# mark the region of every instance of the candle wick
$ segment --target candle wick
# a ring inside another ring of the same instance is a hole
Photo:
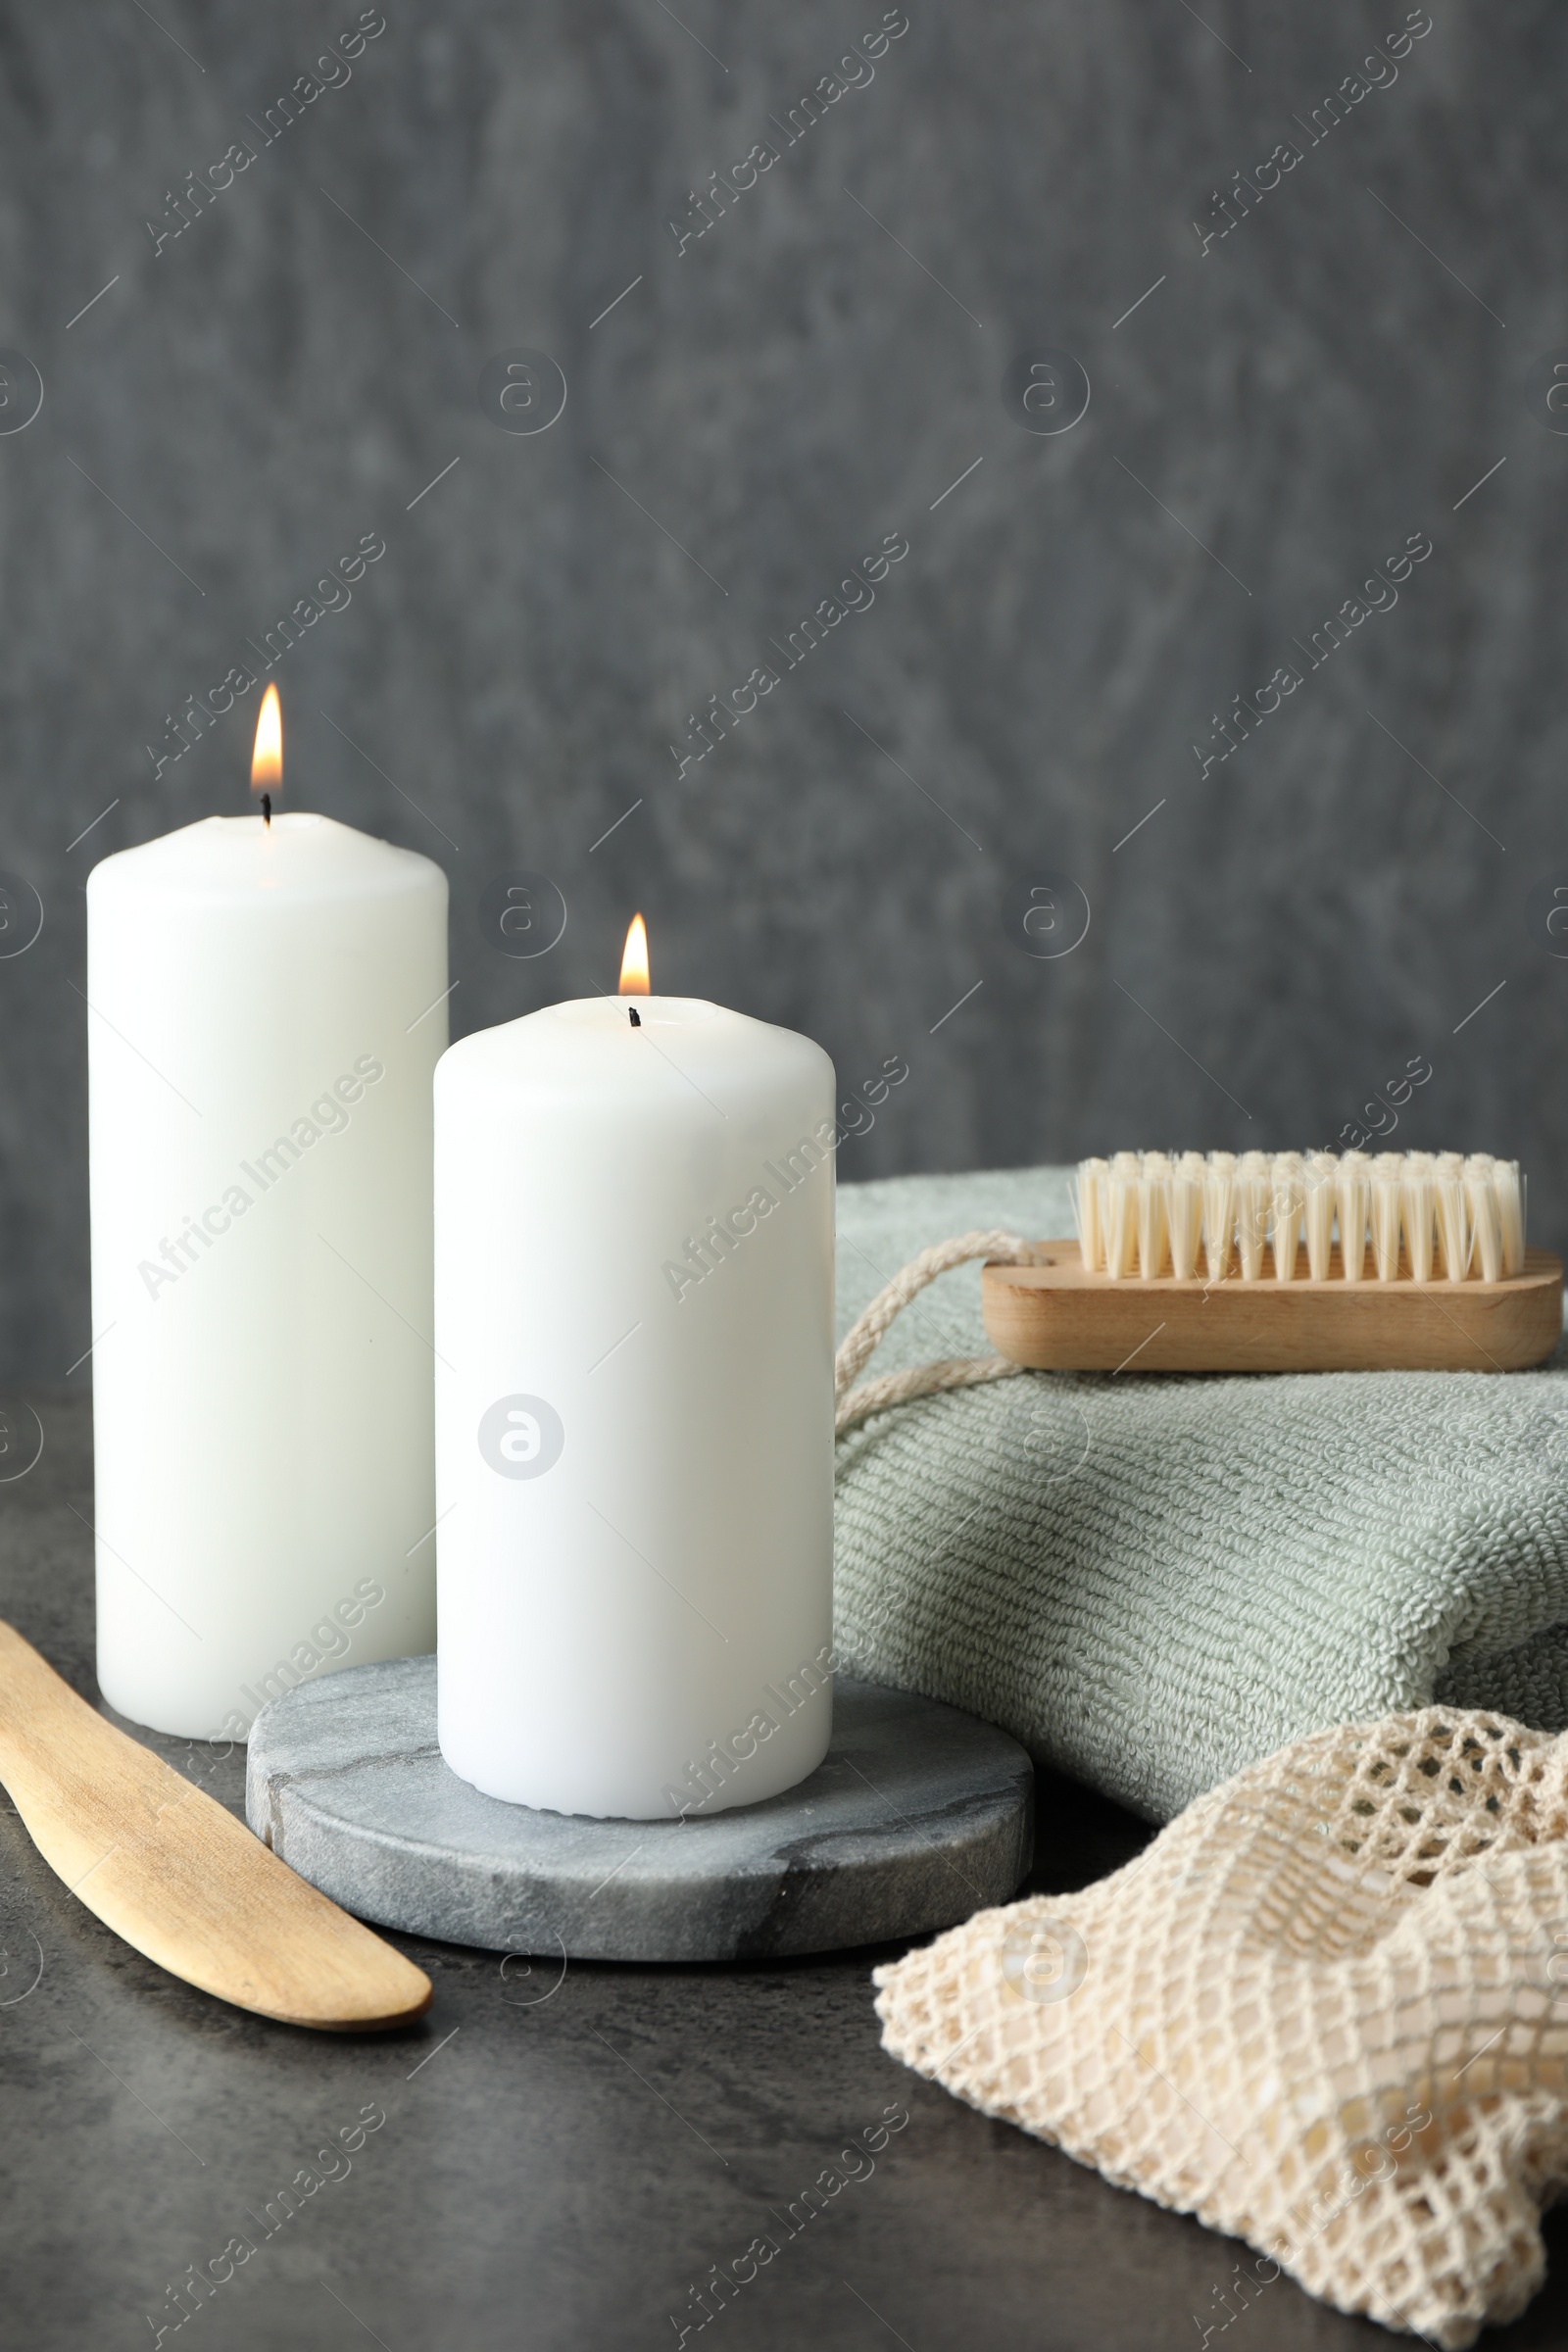
[[[635,1007],[628,1007],[630,1022],[633,1027],[641,1027],[640,1016]]]
[[[261,797],[261,806],[265,826],[270,827],[271,818],[271,802],[270,793],[264,792]]]

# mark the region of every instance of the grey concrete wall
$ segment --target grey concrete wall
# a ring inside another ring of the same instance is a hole
[[[911,1073],[842,1158],[848,1177],[1151,1145],[1327,1143],[1414,1056],[1433,1073],[1401,1109],[1398,1140],[1518,1152],[1530,1170],[1536,1235],[1568,1240],[1567,975],[1531,895],[1566,871],[1561,616],[1568,584],[1568,440],[1547,427],[1551,354],[1566,341],[1562,12],[1432,0],[1430,31],[1364,67],[1405,9],[1135,0],[907,0],[907,30],[843,68],[882,7],[598,0],[385,6],[385,27],[270,134],[267,115],[359,12],[169,0],[146,11],[0,8],[0,343],[42,374],[40,414],[0,438],[0,866],[42,902],[42,935],[0,964],[0,1371],[58,1377],[87,1345],[82,881],[94,857],[244,800],[254,691],[182,752],[169,724],[367,533],[387,552],[276,663],[289,736],[288,798],[430,853],[452,875],[456,1031],[612,983],[630,910],[647,912],[659,983],[805,1028],[830,1049],[848,1087],[897,1054]],[[480,928],[485,886],[514,867],[549,875],[569,909],[560,945],[533,962],[504,957]],[[549,355],[568,397],[548,430],[507,431],[476,390],[487,362],[521,345]],[[1047,875],[1066,875],[1091,912],[1082,943],[1054,960],[1027,954],[1022,915]],[[791,667],[788,634],[891,535],[909,551]],[[1312,666],[1312,633],[1414,536],[1432,551]],[[768,663],[779,680],[704,759],[687,720]],[[1212,716],[1291,664],[1301,678],[1227,759]],[[255,158],[183,227],[166,200],[243,142]],[[12,361],[0,428],[28,406],[30,376]],[[820,120],[790,110],[838,73]]]

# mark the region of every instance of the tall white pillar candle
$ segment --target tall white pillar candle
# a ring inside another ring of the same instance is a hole
[[[436,1071],[436,1289],[440,1745],[454,1772],[492,1795],[564,1813],[644,1819],[702,1814],[774,1794],[808,1775],[825,1754],[830,1729],[833,1396],[833,1064],[809,1040],[701,1001],[656,997],[569,1002],[460,1041]]]
[[[315,814],[208,819],[104,860],[87,888],[92,1274],[99,1685],[111,1704],[134,1720],[179,1736],[241,1738],[265,1699],[322,1669],[427,1650],[434,1642],[433,1496],[431,1289],[431,1076],[446,1038],[446,878],[432,862]]]

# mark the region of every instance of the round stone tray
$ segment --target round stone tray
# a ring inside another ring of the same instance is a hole
[[[353,1913],[372,1922],[449,1941],[522,1954],[609,1960],[687,1962],[783,1956],[868,1944],[938,1930],[1010,1898],[1031,1864],[1034,1780],[1027,1752],[1007,1735],[941,1702],[838,1678],[831,1747],[819,1770],[792,1790],[751,1806],[682,1821],[601,1821],[515,1806],[484,1795],[450,1772],[436,1742],[436,1659],[423,1656],[335,1672],[298,1687],[265,1708],[251,1730],[246,1804],[251,1827],[298,1873]]]

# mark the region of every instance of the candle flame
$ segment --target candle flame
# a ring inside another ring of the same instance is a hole
[[[280,787],[282,772],[282,737],[280,706],[276,684],[272,681],[267,687],[259,712],[251,771],[251,788],[254,793],[270,792]]]
[[[619,979],[619,995],[624,996],[648,996],[650,992],[650,973],[647,932],[643,916],[638,912],[634,916],[627,933]]]

